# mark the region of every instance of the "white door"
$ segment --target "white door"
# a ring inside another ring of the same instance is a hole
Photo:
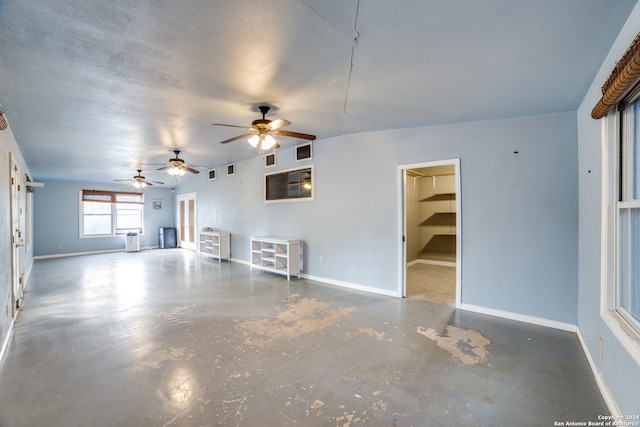
[[[197,222],[196,218],[197,214],[197,197],[196,192],[177,196],[178,246],[183,248],[196,250],[197,244],[196,240],[197,232]]]
[[[21,192],[23,189],[21,182],[20,170],[12,155],[10,155],[11,185],[11,204],[10,209],[12,233],[12,300],[13,312],[14,316],[22,301],[24,289],[22,269],[22,249],[24,245],[23,233],[21,229],[20,220],[21,209],[20,204]]]

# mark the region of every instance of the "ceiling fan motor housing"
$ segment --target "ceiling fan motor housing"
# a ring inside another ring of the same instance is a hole
[[[267,130],[268,125],[271,123],[271,120],[262,118],[264,119],[257,119],[252,122],[252,126],[257,129],[260,130]]]

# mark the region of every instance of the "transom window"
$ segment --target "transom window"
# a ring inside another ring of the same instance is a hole
[[[119,235],[134,232],[143,233],[144,195],[140,193],[117,192],[97,190],[81,190],[80,195],[80,212],[81,216],[80,227],[80,237],[93,237]]]

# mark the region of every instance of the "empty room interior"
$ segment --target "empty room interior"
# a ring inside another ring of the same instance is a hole
[[[16,1],[0,4],[0,426],[363,426],[640,425],[640,7],[635,0],[481,1],[277,0],[158,2]]]

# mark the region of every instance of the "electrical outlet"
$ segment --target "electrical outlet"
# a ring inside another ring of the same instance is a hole
[[[603,342],[601,337],[599,337],[598,340],[598,353],[600,358],[604,357],[603,356]]]
[[[323,264],[324,264],[324,256],[320,256],[319,259],[320,263]]]
[[[62,245],[60,244],[59,243],[56,247],[57,250],[61,250],[62,249]]]

